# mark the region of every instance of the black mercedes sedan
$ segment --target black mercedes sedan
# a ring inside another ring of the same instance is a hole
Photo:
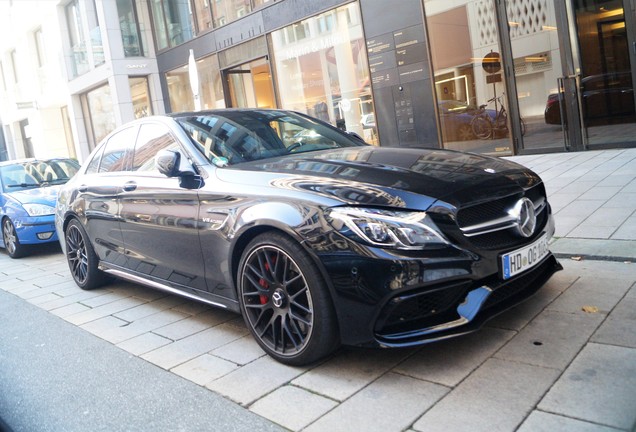
[[[433,149],[374,147],[328,124],[298,113],[278,110],[230,109],[150,117],[126,124],[106,137],[95,149],[77,175],[60,190],[56,210],[56,228],[74,280],[82,289],[94,289],[114,276],[241,313],[253,337],[270,356],[286,364],[301,365],[318,361],[342,345],[404,347],[435,341],[477,330],[485,321],[534,294],[561,266],[547,248],[555,229],[543,182],[535,173],[512,162],[479,155]]]

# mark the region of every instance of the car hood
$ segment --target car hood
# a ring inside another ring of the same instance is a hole
[[[55,208],[57,195],[60,188],[60,185],[44,187],[6,193],[4,195],[22,204],[28,204],[26,203],[49,205]]]
[[[541,182],[540,178],[531,171],[515,163],[497,158],[445,150],[366,147],[351,148],[294,154],[279,158],[240,164],[240,169],[219,169],[216,174],[223,180],[234,183],[253,184],[256,189],[267,183],[273,187],[306,191],[336,199],[344,203],[404,207],[425,209],[439,199],[455,207],[460,207],[515,193]],[[246,171],[253,171],[254,175],[249,175]]]

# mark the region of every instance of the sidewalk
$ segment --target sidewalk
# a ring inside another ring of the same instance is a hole
[[[389,350],[344,348],[319,365],[303,368],[286,367],[268,358],[249,335],[240,316],[121,281],[88,293],[75,286],[60,252],[44,253],[20,260],[12,260],[0,251],[0,289],[47,312],[62,324],[71,325],[108,342],[109,349],[132,356],[150,369],[158,367],[197,385],[202,391],[221,396],[250,411],[237,410],[247,416],[254,414],[292,431],[419,431],[633,431],[636,425],[636,250],[636,149],[521,156],[509,158],[534,169],[544,178],[556,218],[557,232],[551,248],[560,256],[563,267],[535,297],[487,323],[481,331],[467,336],[413,349]],[[102,429],[117,429],[118,419],[100,415],[98,405],[93,414]],[[10,309],[0,317],[0,325],[22,319]],[[6,353],[0,346],[0,371],[4,366]],[[78,415],[70,404],[66,409],[67,416]],[[182,430],[197,430],[195,425],[182,424]],[[184,401],[181,409],[191,409]],[[0,381],[0,387],[13,384]]]

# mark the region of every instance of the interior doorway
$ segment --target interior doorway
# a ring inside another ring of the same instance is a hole
[[[226,102],[228,107],[239,108],[275,108],[276,104],[273,87],[273,83],[270,66],[266,57],[265,57],[225,70],[224,72],[227,100]]]

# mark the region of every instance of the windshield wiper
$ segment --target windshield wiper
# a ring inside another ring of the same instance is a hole
[[[10,184],[5,186],[8,188],[13,188],[20,187],[24,188],[29,187],[36,187],[40,185],[36,183],[20,183],[18,184]]]

